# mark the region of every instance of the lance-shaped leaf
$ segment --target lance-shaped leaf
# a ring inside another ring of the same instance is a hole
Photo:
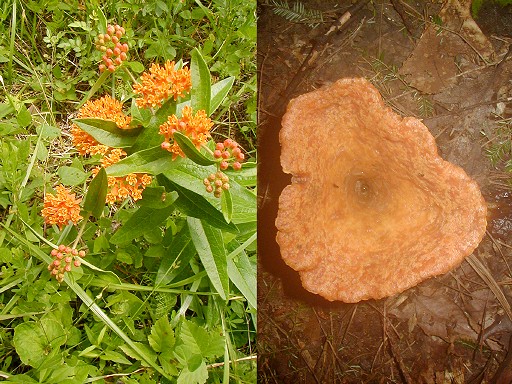
[[[213,227],[198,219],[192,217],[188,217],[187,222],[192,240],[200,258],[201,262],[204,267],[213,286],[223,300],[227,299],[229,291],[229,279],[227,271],[227,262],[226,253],[223,241],[221,230]]]
[[[191,53],[191,63],[190,67],[191,73],[191,78],[193,86],[191,92],[191,106],[194,111],[201,110],[205,110],[208,116],[211,114],[210,104],[211,92],[211,76],[207,65],[199,51],[195,47]]]
[[[212,205],[202,196],[179,184],[166,176],[162,175],[158,177],[159,183],[165,186],[167,190],[173,190],[178,192],[179,196],[174,205],[184,214],[204,220],[214,227],[225,230],[232,233],[238,233],[238,227],[232,223],[227,223],[222,214],[217,208]]]
[[[211,115],[220,105],[231,89],[234,82],[234,77],[229,77],[216,83],[211,86],[210,112]]]
[[[233,211],[233,206],[232,197],[229,189],[227,190],[223,190],[221,196],[221,207],[224,218],[228,223],[231,222]]]
[[[121,129],[117,127],[116,123],[107,120],[87,118],[89,119],[76,119],[72,121],[81,129],[90,135],[101,144],[116,148],[124,148],[132,146],[141,132],[142,128],[125,129]]]
[[[126,243],[142,235],[147,232],[158,230],[158,227],[167,219],[174,208],[171,204],[168,207],[157,209],[144,206],[140,207],[127,221],[111,238],[110,241],[113,244],[121,244]]]
[[[96,218],[100,218],[103,211],[105,205],[108,185],[106,172],[104,168],[100,168],[100,170],[90,183],[85,199],[83,208],[86,212],[90,214]]]
[[[134,153],[133,154],[108,167],[106,172],[110,176],[123,176],[132,173],[146,173],[156,175],[172,169],[180,165],[183,159],[179,158],[172,160],[172,154],[158,146]]]
[[[185,135],[179,132],[175,132],[173,135],[173,138],[178,144],[186,156],[191,160],[197,164],[205,166],[211,165],[215,163],[215,161],[207,157],[202,153],[198,150],[191,140]]]

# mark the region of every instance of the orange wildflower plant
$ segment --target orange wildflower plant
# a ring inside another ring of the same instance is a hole
[[[122,110],[123,106],[121,102],[107,95],[98,99],[86,102],[79,110],[77,118],[95,118],[112,121],[121,129],[127,129],[131,121],[131,117],[124,114]],[[78,151],[82,156],[98,154],[105,154],[109,151],[110,147],[98,143],[92,136],[85,132],[77,126],[73,124],[71,131],[73,144]]]
[[[72,193],[62,185],[60,185],[55,188],[57,193],[56,195],[50,194],[45,194],[44,201],[44,207],[41,213],[46,223],[50,225],[58,225],[59,229],[68,224],[70,221],[76,224],[83,218],[80,215],[80,207],[79,205],[82,199],[76,199],[74,193]]]
[[[141,108],[152,108],[159,107],[172,96],[176,100],[180,97],[184,97],[186,92],[189,92],[192,87],[190,70],[186,67],[176,70],[174,62],[167,61],[163,66],[153,63],[148,72],[144,72],[140,78],[140,82],[133,85],[134,92],[142,96],[136,99],[137,106]]]
[[[163,124],[159,127],[159,133],[165,137],[165,139],[161,146],[166,150],[173,153],[173,160],[178,156],[185,157],[184,153],[176,142],[172,142],[174,133],[178,131],[187,136],[194,144],[198,149],[208,140],[213,123],[204,110],[198,110],[194,116],[191,106],[185,106],[182,111],[182,117],[178,118],[175,114],[168,117],[168,121]]]

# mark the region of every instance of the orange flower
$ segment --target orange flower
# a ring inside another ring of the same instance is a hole
[[[130,196],[135,201],[142,198],[142,193],[147,185],[151,184],[152,177],[146,174],[136,174],[132,173],[123,177],[108,177],[108,184],[110,188],[109,192],[107,194],[107,202],[111,204],[125,199]]]
[[[204,110],[198,110],[194,117],[191,106],[185,106],[182,111],[182,117],[180,118],[174,115],[169,116],[168,121],[163,124],[159,127],[159,133],[165,137],[162,147],[173,154],[173,160],[178,156],[185,157],[184,153],[176,142],[171,143],[175,131],[177,131],[187,136],[194,144],[198,149],[207,141],[210,136],[209,132],[214,123],[208,118]]]
[[[81,199],[76,199],[75,194],[63,186],[60,185],[55,188],[57,192],[57,195],[50,194],[46,194],[44,198],[44,207],[41,213],[46,223],[50,225],[56,224],[61,229],[71,221],[75,224],[83,218],[80,215],[80,205]]]
[[[104,97],[91,101],[86,102],[80,109],[77,118],[95,118],[107,120],[115,122],[119,128],[124,129],[128,127],[131,121],[131,117],[124,114],[122,110],[123,106],[121,102],[106,95]],[[74,124],[71,129],[73,144],[80,154],[84,156],[86,155],[103,154],[107,153],[110,148],[97,142],[92,136],[82,130]]]
[[[133,85],[134,92],[142,96],[136,100],[137,106],[144,108],[153,108],[161,105],[172,96],[176,101],[179,97],[184,97],[186,92],[190,91],[192,85],[190,71],[187,67],[177,70],[174,69],[175,63],[167,60],[163,67],[158,64],[154,63],[150,67],[149,72],[144,72],[140,78],[140,82]]]

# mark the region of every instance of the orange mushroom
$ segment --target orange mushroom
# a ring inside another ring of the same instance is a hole
[[[430,277],[446,273],[460,264],[478,245],[486,231],[486,205],[478,186],[461,168],[442,159],[438,154],[435,141],[425,125],[415,118],[402,118],[385,106],[379,92],[365,79],[342,79],[329,86],[300,96],[290,101],[282,122],[280,136],[281,150],[281,164],[285,173],[292,174],[292,183],[284,189],[279,199],[279,209],[276,221],[278,242],[284,262],[299,272],[303,287],[332,301],[357,302],[361,300],[383,298],[403,291]]]

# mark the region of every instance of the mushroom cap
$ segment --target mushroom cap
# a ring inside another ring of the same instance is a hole
[[[277,239],[283,260],[299,273],[304,288],[331,301],[357,302],[361,300],[383,298],[403,291],[430,277],[446,273],[457,266],[478,246],[486,231],[486,204],[478,186],[461,168],[442,159],[438,154],[434,137],[420,120],[410,117],[402,118],[385,105],[377,89],[364,79],[342,79],[329,86],[300,96],[290,101],[280,130],[281,164],[285,173],[292,174],[292,183],[282,191],[276,224],[278,230]]]

